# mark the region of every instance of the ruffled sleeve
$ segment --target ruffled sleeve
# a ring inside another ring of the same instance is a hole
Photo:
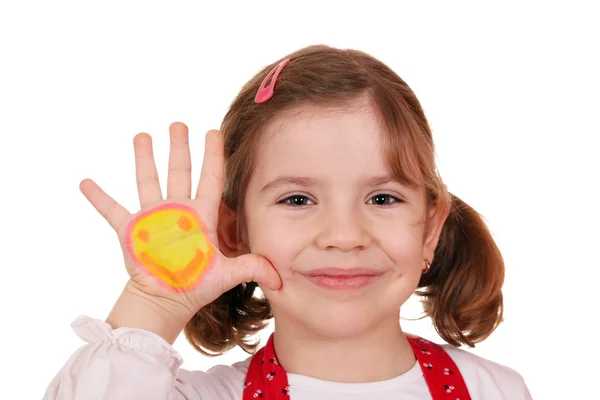
[[[44,396],[45,400],[133,399],[206,400],[201,394],[201,388],[177,380],[179,369],[183,362],[179,354],[161,337],[151,332],[140,329],[126,328],[113,329],[108,323],[85,316],[78,316],[71,325],[77,335],[87,344],[78,349],[69,359],[50,384]]]

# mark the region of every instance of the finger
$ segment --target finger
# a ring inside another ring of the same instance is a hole
[[[150,135],[146,133],[140,133],[134,137],[135,166],[136,170],[136,179],[140,204],[142,209],[148,206],[156,203],[162,200],[162,194],[154,158],[152,144],[152,139]]]
[[[131,214],[98,186],[92,179],[85,179],[80,182],[79,189],[94,207],[105,219],[116,232],[118,233],[121,229],[131,218]]]
[[[198,207],[202,212],[208,229],[216,229],[219,207],[223,190],[224,162],[224,143],[223,136],[219,131],[211,130],[206,135],[204,156],[200,178],[195,198],[199,203]]]
[[[229,259],[227,264],[230,269],[230,275],[232,280],[231,288],[243,282],[255,282],[272,290],[279,290],[282,284],[281,279],[278,273],[271,263],[265,258],[256,254],[244,254],[233,259]]]
[[[167,193],[167,198],[178,197],[184,197],[188,199],[191,197],[191,160],[189,144],[189,134],[188,127],[184,124],[180,122],[175,122],[169,126],[171,144],[170,145],[170,150],[168,170]]]

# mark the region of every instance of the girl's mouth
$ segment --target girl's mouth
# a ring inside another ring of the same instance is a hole
[[[379,278],[382,275],[364,275],[344,276],[340,275],[336,276],[321,275],[317,276],[309,276],[305,275],[308,280],[320,287],[333,290],[354,290],[362,288],[370,284]]]

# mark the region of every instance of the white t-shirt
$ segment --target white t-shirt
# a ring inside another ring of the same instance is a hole
[[[106,322],[81,315],[72,322],[75,331],[87,344],[76,351],[50,384],[44,396],[44,400],[135,399],[153,400],[242,400],[243,385],[251,357],[231,365],[217,365],[206,371],[190,371],[180,368],[183,361],[177,352],[158,335],[141,329],[121,328],[113,330]],[[425,400],[431,398],[419,364],[415,363],[412,369],[401,375],[388,380],[368,383],[346,383],[332,382],[295,374],[288,374],[290,400]],[[445,344],[444,348],[455,362],[463,377],[473,400],[531,400],[531,395],[521,375],[510,368],[482,358],[464,350]]]

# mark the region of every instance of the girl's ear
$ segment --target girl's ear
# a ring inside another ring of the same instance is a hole
[[[427,237],[425,239],[423,250],[423,257],[433,264],[433,259],[436,248],[440,237],[441,231],[448,216],[450,211],[450,206],[444,210],[441,211],[436,219],[431,221],[431,225],[429,228]],[[429,211],[429,215],[433,214],[434,210],[433,209]]]
[[[236,257],[244,253],[241,249],[240,243],[237,240],[236,234],[237,230],[237,216],[222,200],[219,207],[217,228],[218,246],[222,253],[227,257],[231,258]]]

